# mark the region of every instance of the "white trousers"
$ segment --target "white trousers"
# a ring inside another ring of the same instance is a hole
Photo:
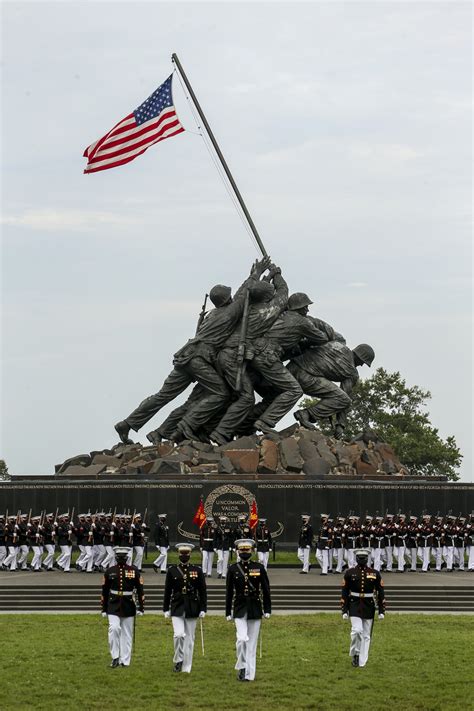
[[[46,544],[45,547],[46,551],[46,555],[44,559],[43,560],[43,566],[47,569],[49,570],[53,568],[53,565],[55,548],[54,544]]]
[[[101,566],[106,556],[106,550],[104,544],[94,544],[93,549],[93,566],[97,567]]]
[[[430,562],[431,547],[418,547],[418,555],[422,563],[422,571],[427,573]]]
[[[80,545],[79,548],[81,553],[76,562],[76,565],[80,567],[82,570],[92,571],[93,563],[93,546],[89,545]]]
[[[181,671],[191,673],[197,618],[186,618],[184,616],[172,616],[174,649],[173,663],[183,662]]]
[[[386,546],[385,550],[385,554],[386,570],[388,571],[392,571],[393,565],[393,550],[394,550],[392,546]]]
[[[18,549],[19,553],[18,554],[17,563],[18,567],[24,570],[28,569],[27,568],[27,560],[29,549],[30,548],[26,545],[21,545]]]
[[[443,556],[443,548],[439,546],[437,547],[433,547],[432,550],[433,555],[435,559],[435,563],[436,571],[440,571],[441,569],[442,562]]]
[[[134,617],[122,617],[108,614],[108,621],[109,622],[108,635],[109,647],[112,659],[117,659],[126,666],[129,666],[132,652],[133,629],[134,625]]]
[[[72,551],[72,546],[65,545],[61,545],[60,548],[61,553],[58,557],[56,563],[66,572],[70,570],[71,557]]]
[[[321,549],[316,549],[316,557],[320,564],[322,573],[327,574],[330,564],[330,555],[331,551],[328,549],[319,550]]]
[[[31,563],[31,568],[34,570],[40,570],[41,566],[41,558],[43,550],[42,546],[38,545],[39,546],[32,546],[33,557]]]
[[[156,567],[160,567],[161,571],[165,572],[167,568],[167,558],[168,552],[167,554],[168,548],[165,546],[159,547],[160,554],[156,559],[153,564]]]
[[[237,659],[235,667],[236,670],[245,669],[245,678],[249,680],[254,680],[256,671],[256,658],[257,644],[261,621],[260,619],[248,620],[246,614],[241,618],[235,618],[236,636],[236,649]]]
[[[452,570],[453,569],[454,557],[454,547],[452,546],[444,546],[443,549],[443,556],[446,563],[446,566],[448,570]]]
[[[419,553],[420,549],[414,548],[410,548],[412,549],[407,549],[406,552],[408,556],[408,562],[410,563],[410,567],[412,571],[416,571],[417,567],[417,552]]]
[[[227,549],[222,550],[218,549],[217,552],[218,558],[216,568],[218,575],[223,575],[221,576],[226,577],[229,563],[230,551]]]
[[[206,551],[202,550],[202,569],[205,576],[212,577],[212,568],[214,555],[214,551]]]
[[[4,566],[9,567],[11,571],[16,570],[17,568],[18,546],[8,546],[8,553],[4,561]]]
[[[381,570],[382,560],[382,555],[383,549],[381,548],[373,548],[371,549],[373,561],[373,566],[375,570],[379,571]]]
[[[457,565],[458,565],[460,570],[464,570],[464,547],[455,547],[454,550],[454,560]]]
[[[348,568],[356,567],[355,566],[356,564],[355,549],[346,549],[345,551],[345,555]]]
[[[468,557],[468,570],[473,572],[474,568],[474,545],[471,545],[467,547]]]
[[[126,561],[128,565],[132,565],[133,555],[134,550],[132,546],[129,547],[128,548],[128,552],[127,556]]]
[[[351,657],[355,655],[359,655],[359,666],[364,667],[368,659],[369,650],[371,638],[371,632],[373,623],[373,619],[363,619],[359,617],[352,616],[350,617],[351,625],[351,636],[350,649],[349,653]]]
[[[102,562],[102,566],[105,571],[110,567],[114,566],[116,564],[116,560],[112,545],[105,545],[105,556]]]
[[[258,554],[258,560],[264,567],[266,571],[268,567],[269,553],[270,552],[263,552],[259,551]]]
[[[300,561],[302,562],[303,566],[302,570],[305,572],[309,572],[309,564],[310,548],[309,546],[304,548],[299,547],[297,552],[297,556]]]
[[[333,549],[332,553],[333,555],[333,559],[336,563],[336,572],[341,573],[343,569],[344,559],[344,550],[343,548],[339,548],[337,549]]]
[[[401,545],[394,548],[394,551],[395,557],[397,561],[397,566],[399,571],[404,571],[405,563],[405,545]]]
[[[140,571],[142,570],[142,566],[144,553],[144,547],[142,546],[134,546],[133,549],[135,556],[133,565],[134,564]]]
[[[222,574],[223,554],[223,550],[221,549],[217,549],[217,558],[216,571],[218,575],[218,576]]]
[[[5,545],[1,545],[0,548],[0,566],[2,566],[7,556],[7,548]]]

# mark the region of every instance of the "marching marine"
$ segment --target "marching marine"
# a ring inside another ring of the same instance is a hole
[[[157,574],[159,569],[162,574],[166,574],[167,564],[167,559],[169,547],[169,528],[166,522],[167,516],[166,512],[158,515],[158,521],[155,528],[154,535],[154,541],[157,548],[160,552],[153,564],[153,568]]]
[[[254,543],[253,539],[241,539],[236,541],[236,546],[240,560],[229,567],[226,580],[226,617],[228,621],[234,620],[236,629],[236,645],[237,659],[235,668],[238,672],[238,681],[254,681],[256,671],[256,657],[257,643],[262,616],[268,619],[271,614],[271,599],[269,579],[263,564],[251,560]]]
[[[264,567],[267,570],[270,551],[272,548],[272,538],[271,533],[267,525],[267,518],[259,518],[255,531],[255,536],[258,560]]]
[[[365,667],[368,657],[375,611],[377,604],[379,620],[384,620],[385,606],[385,599],[383,583],[380,572],[368,566],[369,550],[359,549],[356,553],[356,566],[347,570],[344,575],[341,596],[342,615],[344,620],[351,619],[351,630],[350,655],[352,659],[352,667]]]
[[[206,577],[212,577],[212,568],[214,556],[214,552],[216,543],[216,531],[213,517],[208,517],[201,529],[200,534],[200,547],[202,554],[202,569]]]
[[[228,568],[230,555],[232,550],[234,539],[233,531],[227,516],[221,515],[219,518],[219,525],[216,530],[216,545],[218,557],[217,566],[216,565],[218,578],[226,578]]]
[[[110,666],[114,668],[121,666],[126,667],[130,666],[135,615],[140,616],[144,614],[144,593],[143,580],[137,568],[128,564],[127,559],[130,550],[126,547],[116,547],[114,550],[117,561],[116,565],[110,568],[104,573],[101,602],[101,613],[103,618],[107,617],[109,625],[108,632],[109,647],[112,659]],[[137,598],[137,603],[135,603],[133,596],[135,591]]]
[[[205,577],[200,567],[189,563],[191,552],[194,548],[194,544],[181,543],[176,545],[180,562],[176,565],[172,565],[168,568],[164,591],[163,610],[165,618],[171,618],[173,626],[174,655],[173,660],[174,666],[172,671],[191,673],[196,625],[198,618],[204,618],[207,611],[207,591]]]
[[[309,571],[309,566],[310,554],[313,537],[313,528],[309,522],[310,518],[309,514],[301,514],[301,521],[302,523],[299,536],[297,556],[302,563],[303,567],[299,574],[307,574]]]

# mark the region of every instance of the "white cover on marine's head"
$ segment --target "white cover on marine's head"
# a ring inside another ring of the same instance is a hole
[[[122,546],[114,546],[113,550],[116,556],[128,556],[130,552],[130,549]]]
[[[195,548],[194,544],[190,543],[179,543],[175,545],[175,547],[178,552],[187,551],[191,551]]]
[[[356,549],[354,552],[356,557],[358,556],[362,556],[369,557],[370,553],[370,550],[362,548],[360,549]]]
[[[243,539],[239,539],[235,541],[235,544],[237,549],[250,547],[254,547],[255,543],[256,542],[252,539],[245,538]]]

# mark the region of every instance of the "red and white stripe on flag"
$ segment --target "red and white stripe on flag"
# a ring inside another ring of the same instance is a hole
[[[172,83],[173,75],[170,75],[141,105],[112,128],[107,134],[84,150],[84,155],[88,160],[84,173],[91,173],[119,166],[129,162],[140,155],[152,145],[184,131],[175,112],[172,95]]]

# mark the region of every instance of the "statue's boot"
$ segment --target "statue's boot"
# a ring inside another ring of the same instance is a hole
[[[265,434],[277,434],[275,430],[271,426],[267,424],[262,420],[259,419],[255,421],[254,426],[256,430],[261,432]]]
[[[193,441],[199,441],[197,434],[191,428],[183,419],[177,426],[177,431],[181,432],[185,439]]]
[[[130,427],[126,421],[119,421],[114,427],[122,443],[127,444],[135,444],[128,436],[130,429]]]
[[[298,410],[294,413],[294,417],[300,424],[303,427],[310,430],[315,430],[316,428],[311,422],[308,412],[303,409],[302,410]]]
[[[217,446],[221,446],[228,443],[228,439],[216,431],[214,430],[209,436],[211,443],[217,445]]]
[[[151,444],[156,445],[162,442],[163,441],[163,437],[158,428],[157,430],[152,431],[146,435],[146,436],[148,440]]]

